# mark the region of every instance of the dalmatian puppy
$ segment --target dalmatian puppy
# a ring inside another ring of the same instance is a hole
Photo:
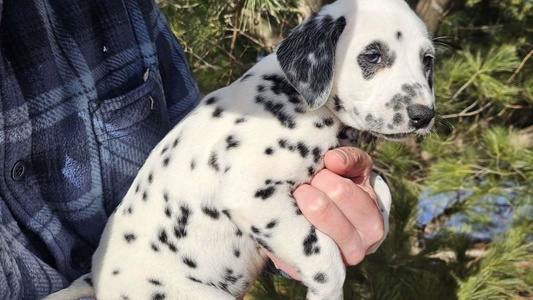
[[[266,57],[235,82],[206,96],[195,110],[166,136],[151,153],[123,200],[109,220],[93,259],[92,276],[83,278],[74,284],[77,290],[100,299],[242,299],[267,260],[266,249],[293,266],[308,289],[307,299],[342,299],[345,267],[336,244],[328,237],[313,227],[300,212],[291,193],[299,185],[310,181],[315,172],[323,168],[322,158],[325,152],[340,145],[339,138],[347,127],[390,140],[428,133],[434,122],[433,67],[434,48],[423,23],[403,0],[339,0],[309,17],[286,38],[274,53]],[[378,179],[374,186],[379,197],[390,203],[390,194],[387,185]],[[78,294],[64,290],[49,299],[68,298]],[[81,287],[83,280],[94,287]]]

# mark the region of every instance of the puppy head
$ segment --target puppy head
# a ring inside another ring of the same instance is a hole
[[[313,110],[324,105],[332,110],[343,123],[351,127],[389,139],[398,139],[413,134],[427,134],[434,122],[433,66],[434,49],[425,26],[403,0],[340,0],[323,8],[323,9],[309,18],[291,33],[282,43],[277,51],[278,60],[288,80],[306,100]]]

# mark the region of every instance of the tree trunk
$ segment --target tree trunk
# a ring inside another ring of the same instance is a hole
[[[463,9],[467,1],[468,0],[407,0],[408,4],[414,9],[419,16],[424,22],[428,28],[429,32],[432,36],[436,35],[439,25],[443,17],[457,11]]]

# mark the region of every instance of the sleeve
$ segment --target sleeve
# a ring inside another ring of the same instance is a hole
[[[389,216],[391,207],[392,197],[390,190],[386,182],[380,176],[372,172],[370,182],[373,187],[377,197],[377,205],[380,212],[384,223],[384,234],[381,240],[376,243],[367,250],[367,255],[375,252],[383,242],[387,236],[389,229]]]
[[[20,234],[20,229],[14,220],[10,218],[10,214],[6,207],[1,203],[2,199],[0,197],[0,292],[0,299],[35,299],[48,294],[52,291],[57,290],[67,285],[68,281],[55,270],[45,263],[30,251],[32,247],[24,235]]]

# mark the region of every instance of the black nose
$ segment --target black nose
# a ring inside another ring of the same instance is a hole
[[[418,104],[412,104],[407,107],[407,112],[410,119],[410,123],[409,124],[417,129],[424,128],[430,123],[434,116],[434,109],[424,105]]]

